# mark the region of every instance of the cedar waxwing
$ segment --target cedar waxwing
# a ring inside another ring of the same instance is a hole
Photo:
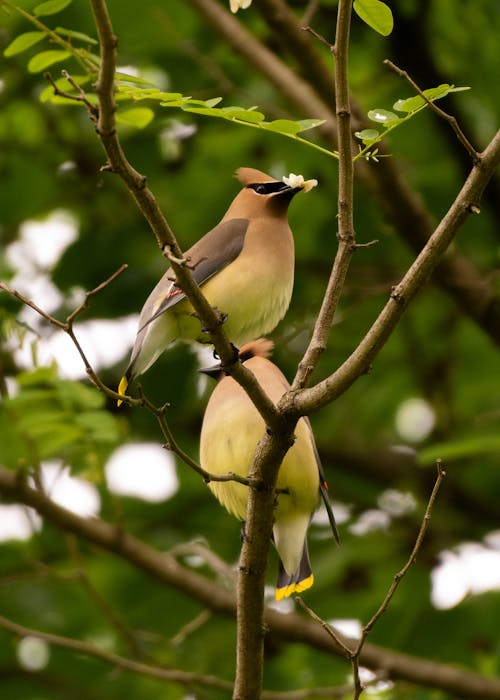
[[[294,195],[301,190],[308,191],[317,184],[316,180],[304,181],[303,177],[292,174],[280,181],[252,168],[239,168],[236,175],[244,187],[235,198],[219,224],[210,231],[186,252],[195,279],[211,305],[225,314],[227,318],[225,329],[230,341],[237,346],[272,331],[285,314],[291,298],[294,275],[294,241],[287,219],[288,206]],[[176,285],[174,272],[169,268],[147,299],[140,314],[138,330],[129,365],[119,384],[118,391],[123,394],[132,379],[146,371],[157,359],[170,343],[179,339],[208,343],[209,341],[182,290]]]
[[[295,442],[287,453],[279,470],[276,487],[279,491],[274,514],[273,540],[280,558],[279,571],[275,595],[277,600],[313,586],[313,576],[309,561],[306,536],[311,517],[317,506],[319,490],[324,501],[335,539],[339,542],[334,516],[328,499],[326,482],[309,421],[302,417],[295,428]],[[244,390],[232,377],[225,375],[219,366],[201,370],[219,381],[208,402],[202,425],[200,443],[200,464],[208,472],[217,476],[233,472],[241,476],[247,476],[252,464],[257,444],[265,432],[265,422]],[[273,346],[271,341],[259,339],[240,348],[240,360],[254,375],[271,400],[276,403],[290,387],[282,372],[267,358]],[[246,518],[248,487],[235,481],[220,482],[210,481],[208,487],[227,510],[241,520]]]

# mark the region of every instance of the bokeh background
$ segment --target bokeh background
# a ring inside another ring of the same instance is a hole
[[[367,375],[330,406],[311,418],[339,521],[342,546],[336,549],[320,510],[312,524],[309,541],[316,582],[306,600],[324,619],[341,621],[352,632],[373,613],[411,549],[435,478],[435,460],[442,457],[447,474],[419,558],[369,639],[379,645],[495,675],[499,665],[500,568],[499,471],[500,376],[497,347],[492,336],[465,314],[459,301],[431,281],[418,296]],[[64,319],[84,297],[125,262],[129,269],[94,298],[74,328],[103,381],[114,387],[128,361],[140,306],[166,267],[154,238],[118,178],[100,170],[106,160],[84,108],[39,101],[47,80],[26,66],[39,47],[0,61],[0,277],[59,319]],[[178,551],[183,562],[217,578],[197,546],[201,543],[233,568],[240,548],[239,525],[216,504],[200,477],[166,451],[156,420],[145,410],[118,409],[89,386],[82,363],[70,341],[39,316],[2,292],[0,296],[1,352],[0,463],[8,469],[40,469],[48,491],[66,507],[111,521],[119,517],[128,530],[160,549]],[[126,654],[138,649],[166,665],[233,678],[235,622],[204,612],[199,603],[149,580],[126,564],[70,538],[17,504],[0,503],[0,613],[26,625],[98,643]],[[184,249],[215,225],[238,190],[233,170],[245,164],[280,176],[293,172],[319,180],[318,188],[295,199],[289,212],[296,245],[296,283],[289,313],[273,334],[276,362],[290,380],[310,337],[336,249],[337,162],[313,150],[277,135],[154,106],[155,118],[145,128],[119,127],[128,158],[146,177]],[[397,2],[394,34],[384,39],[354,17],[350,61],[351,89],[361,109],[391,108],[396,99],[411,96],[411,88],[381,63],[387,57],[408,71],[423,89],[445,82],[472,88],[443,100],[478,150],[485,148],[498,123],[500,96],[497,86],[500,7],[496,0]],[[190,1],[110,0],[109,8],[119,43],[119,66],[167,90],[203,99],[222,96],[226,105],[257,106],[271,118],[316,117],[315,113],[299,113],[261,73],[229,46]],[[357,346],[414,257],[400,231],[384,215],[384,199],[358,183],[355,195],[355,224],[359,242],[379,241],[355,253],[329,342],[313,379],[327,377]],[[207,690],[189,696],[185,689],[117,672],[103,664],[53,647],[26,645],[0,629],[0,684],[5,698],[119,698],[126,692],[138,698],[218,697]],[[448,210],[470,167],[470,159],[445,122],[426,112],[394,132],[388,147],[404,179],[436,221]],[[201,420],[211,386],[196,370],[208,357],[182,344],[170,349],[141,380],[146,395],[157,404],[169,403],[168,420],[179,443],[196,459]],[[284,645],[267,648],[265,687],[285,690],[345,683],[349,665],[303,647]],[[498,299],[500,193],[498,177],[487,190],[480,214],[469,219],[453,245],[453,254],[466,257]],[[306,80],[312,80],[299,54],[290,52],[256,6],[236,16],[254,35]],[[312,6],[311,26],[333,41],[336,1],[289,2],[299,18]],[[74,3],[46,22],[96,36],[88,3]],[[0,6],[0,47],[3,51],[19,33],[33,29],[16,11]],[[383,697],[440,698],[444,693],[398,684],[375,688]],[[80,566],[113,614],[105,610],[76,575]],[[49,67],[53,76],[76,67],[70,62]],[[269,579],[271,597],[277,562],[271,552]],[[332,65],[327,47],[315,46],[326,66]],[[308,137],[323,144],[321,132]]]

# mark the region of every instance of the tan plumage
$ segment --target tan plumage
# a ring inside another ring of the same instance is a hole
[[[240,168],[236,175],[244,187],[235,198],[219,224],[184,253],[189,258],[194,277],[212,306],[227,314],[225,329],[230,341],[237,346],[273,330],[285,314],[291,298],[294,274],[294,241],[287,219],[288,205],[295,194],[305,187],[306,183],[289,185],[255,169]],[[168,269],[145,302],[139,318],[139,327],[129,365],[120,383],[119,392],[124,393],[130,381],[147,370],[171,342],[180,339],[205,343],[209,342],[182,291],[175,283],[173,269]]]
[[[307,589],[313,584],[313,578],[308,556],[306,535],[311,517],[317,505],[319,490],[325,501],[334,533],[337,539],[336,526],[326,492],[326,485],[310,425],[307,419],[301,418],[296,426],[294,443],[285,457],[278,474],[277,489],[288,491],[279,493],[274,518],[273,539],[280,558],[280,569],[275,598],[280,599],[294,592]],[[210,398],[204,416],[200,440],[200,461],[203,468],[216,476],[233,472],[241,476],[248,476],[257,444],[266,431],[264,421],[245,392],[235,380],[222,374],[219,367],[203,371],[216,377],[219,381]],[[272,347],[272,342],[261,339],[243,346],[240,351],[240,359],[255,376],[273,402],[277,402],[289,388],[287,380],[278,368],[267,357]],[[212,492],[227,510],[241,520],[245,520],[248,490],[246,486],[233,481],[223,482],[210,481],[208,485]]]

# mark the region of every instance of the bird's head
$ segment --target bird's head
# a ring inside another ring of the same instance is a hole
[[[231,205],[226,215],[232,218],[250,218],[258,216],[276,216],[285,215],[292,198],[300,191],[307,191],[317,184],[316,180],[304,181],[304,177],[291,174],[281,180],[277,180],[267,174],[255,169],[243,167],[236,170],[236,177],[244,186]]]

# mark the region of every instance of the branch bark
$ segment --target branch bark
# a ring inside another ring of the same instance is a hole
[[[500,162],[500,132],[499,130],[488,146],[480,155],[479,162],[473,166],[470,174],[453,203],[433,234],[400,283],[393,288],[390,298],[374,323],[357,348],[337,371],[315,386],[284,397],[279,405],[288,413],[302,415],[308,414],[328,404],[347,390],[357,378],[370,369],[371,364],[393,331],[411,300],[421,288],[444,254],[460,227],[471,214],[476,214],[479,210],[480,200],[484,190]]]
[[[236,612],[236,602],[234,594],[220,587],[212,581],[182,566],[170,555],[156,550],[144,542],[101,520],[83,518],[60,506],[42,493],[30,487],[23,475],[0,467],[0,493],[5,499],[21,503],[34,508],[48,522],[60,529],[69,531],[86,541],[118,557],[159,582],[173,588],[217,613],[235,617]],[[500,680],[430,660],[394,651],[390,649],[366,643],[359,658],[363,665],[376,671],[386,671],[392,678],[443,690],[456,696],[476,700],[500,700]],[[325,631],[314,622],[296,613],[283,614],[271,609],[265,609],[264,621],[270,635],[275,635],[284,642],[306,644],[327,654],[343,655],[341,651]]]

